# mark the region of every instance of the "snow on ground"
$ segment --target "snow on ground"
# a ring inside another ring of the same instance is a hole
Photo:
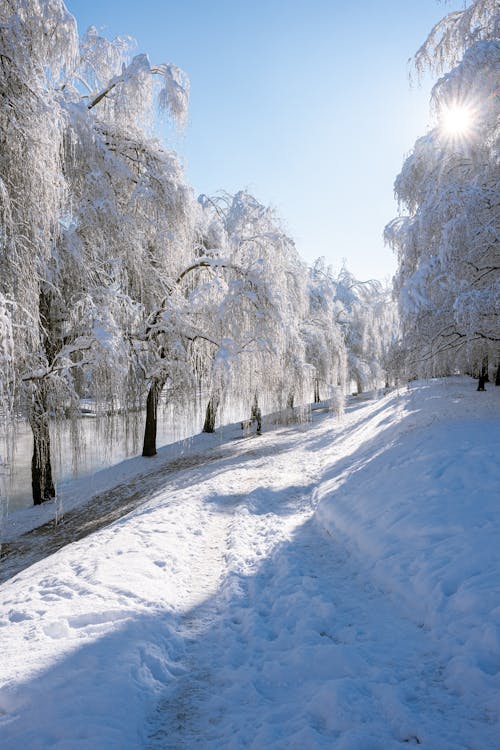
[[[4,519],[0,518],[0,542],[5,543],[47,522],[60,519],[62,515],[86,503],[92,496],[104,493],[117,485],[133,481],[142,476],[149,476],[152,467],[150,458],[136,456],[91,474],[77,478],[68,478],[57,485],[57,499],[53,502],[49,501],[37,506],[11,509]],[[222,427],[216,434],[203,433],[184,440],[159,447],[154,466],[154,471],[181,457],[196,456],[227,441],[235,438],[241,432],[235,424]]]
[[[389,750],[420,744],[433,750],[482,750],[500,747],[500,520],[496,511],[500,475],[498,445],[499,388],[476,394],[472,380],[455,378],[413,385],[411,390],[352,404],[341,423],[324,413],[305,425],[278,428],[247,440],[230,440],[219,459],[150,480],[146,503],[125,517],[28,568],[0,587],[0,746],[4,750],[30,749],[235,748]]]
[[[500,714],[500,429],[498,404],[500,393],[490,386],[488,394],[475,393],[459,378],[422,385],[407,397],[397,426],[386,422],[385,411],[370,423],[370,429],[377,429],[378,449],[358,455],[358,465],[348,467],[338,476],[334,471],[323,477],[320,496],[326,500],[320,506],[319,519],[337,538],[356,550],[357,555],[370,567],[374,579],[401,599],[407,611],[439,640],[441,649],[450,659],[446,673],[447,684],[459,694],[472,694],[487,715],[498,718]],[[391,430],[382,441],[381,431],[387,424]]]

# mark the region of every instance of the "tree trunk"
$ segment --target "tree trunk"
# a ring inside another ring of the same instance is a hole
[[[157,454],[156,444],[157,430],[157,411],[159,399],[167,378],[153,378],[147,397],[146,410],[146,419],[142,455],[145,457],[150,457]]]
[[[291,392],[288,394],[287,401],[287,408],[289,409],[293,409],[294,407],[294,394],[295,393]]]
[[[477,391],[486,391],[485,386],[486,382],[489,382],[488,373],[488,361],[486,357],[483,362],[480,374],[479,374]]]
[[[52,477],[49,420],[47,410],[47,386],[43,379],[34,384],[29,420],[33,435],[33,452],[31,466],[32,489],[33,501],[35,505],[54,498],[56,494]],[[48,363],[52,363],[60,346],[55,333],[51,311],[52,298],[50,293],[41,288],[39,294],[38,305],[42,334],[42,342]]]
[[[256,421],[257,427],[256,434],[261,434],[262,428],[262,422],[261,411],[258,402],[257,394],[255,394],[254,401],[252,406],[251,417],[252,421]]]
[[[208,403],[206,410],[205,420],[202,432],[209,433],[215,433],[215,427],[216,417],[220,401],[219,395],[213,394]]]
[[[500,360],[497,364],[496,374],[495,383],[496,386],[500,386]]]
[[[35,392],[30,419],[30,423],[33,434],[33,453],[31,465],[32,487],[33,501],[35,505],[54,498],[56,494],[52,477],[50,446],[49,420],[47,415],[46,400],[43,385]]]
[[[317,377],[314,381],[314,403],[319,403],[321,399],[320,398],[319,384],[319,380]]]
[[[485,379],[485,383],[489,383],[489,365],[488,356],[487,356],[483,358],[482,369],[482,375],[483,375]]]

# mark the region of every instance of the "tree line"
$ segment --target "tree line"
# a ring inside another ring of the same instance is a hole
[[[173,64],[151,62],[145,54],[133,56],[133,39],[106,37],[91,26],[80,39],[76,22],[60,0],[3,0],[0,9],[0,393],[4,433],[13,436],[19,419],[28,420],[33,434],[32,486],[35,505],[55,496],[51,457],[51,421],[80,417],[82,399],[91,400],[96,414],[145,412],[143,456],[155,455],[158,408],[162,397],[182,401],[202,392],[206,399],[205,431],[214,431],[220,411],[229,398],[237,398],[250,414],[261,408],[289,412],[314,400],[336,397],[339,404],[352,380],[359,391],[395,377],[396,312],[388,290],[377,281],[359,282],[344,268],[336,275],[321,259],[308,268],[274,212],[246,192],[195,197],[175,154],[156,134],[154,124],[160,114],[181,128],[186,119],[189,97],[189,76]]]

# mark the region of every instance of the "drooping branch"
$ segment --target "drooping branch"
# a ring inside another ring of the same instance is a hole
[[[116,87],[116,85],[125,79],[121,78],[114,81],[109,84],[94,97],[91,99],[87,105],[88,110],[95,108],[94,107],[98,104]]]
[[[140,78],[146,75],[158,76],[162,78],[163,86],[159,94],[158,103],[161,110],[169,112],[179,125],[184,123],[187,114],[189,94],[189,80],[187,74],[179,68],[171,64],[158,64],[151,67],[147,55],[141,54],[135,56],[128,66],[123,65],[121,74],[115,76],[96,94],[88,101],[87,108],[91,110],[102,101],[119,85],[134,81],[139,82]]]

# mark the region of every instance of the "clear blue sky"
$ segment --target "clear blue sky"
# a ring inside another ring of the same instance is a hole
[[[237,0],[133,0],[67,0],[67,7],[76,17],[81,34],[90,24],[106,28],[107,35],[130,34],[138,40],[138,51],[147,52],[152,62],[172,62],[187,71],[192,83],[189,125],[183,138],[171,144],[182,156],[189,180],[199,194],[249,189],[261,202],[275,206],[306,262],[323,255],[337,270],[343,258],[358,278],[383,278],[394,273],[395,261],[390,250],[382,245],[383,226],[397,213],[392,184],[416,138],[428,128],[429,80],[414,89],[409,88],[407,62],[439,18],[464,3],[443,4],[433,0],[259,0],[244,2]]]

